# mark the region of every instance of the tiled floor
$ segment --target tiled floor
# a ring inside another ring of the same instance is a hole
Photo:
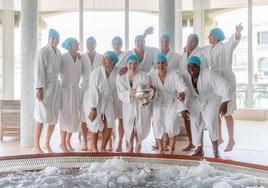
[[[227,159],[246,162],[265,165],[268,166],[268,121],[235,121],[235,136],[236,144],[232,152],[224,152],[227,143],[227,132],[225,124],[223,126],[223,135],[226,141],[220,147],[220,154],[223,159]],[[15,140],[11,138],[4,138],[4,142],[0,142],[0,156],[5,156],[27,154],[32,154],[32,148],[21,148],[19,141]],[[152,130],[147,139],[143,143],[142,152],[147,153],[156,153],[156,151],[153,151],[151,147],[154,141],[153,135]],[[182,152],[181,149],[187,145],[187,137],[180,137],[178,140],[176,150],[176,154],[190,155],[193,152]],[[60,152],[58,145],[59,145],[59,130],[60,129],[56,128],[53,134],[52,139],[52,149],[56,152]],[[210,140],[206,131],[204,135],[204,146],[206,156],[213,157],[212,152]],[[80,145],[77,134],[73,134],[72,141],[73,145],[77,151],[80,151]],[[115,149],[116,139],[113,144]],[[124,152],[126,147],[123,147]]]

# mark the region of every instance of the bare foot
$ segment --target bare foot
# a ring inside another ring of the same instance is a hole
[[[169,154],[174,155],[175,153],[175,149],[173,148],[172,150],[171,148]]]
[[[44,144],[46,145],[42,148],[48,152],[46,153],[53,153],[53,152],[49,144]]]
[[[87,151],[87,144],[83,141],[81,149],[83,151]]]
[[[108,146],[107,148],[106,146],[106,151],[110,152],[114,151],[113,150],[112,146]]]
[[[156,144],[157,145],[152,145],[152,150],[158,150],[159,148],[160,147]]]
[[[191,155],[193,156],[204,156],[203,148],[202,147],[198,147],[194,152],[195,153]]]
[[[117,150],[116,148],[116,152],[122,152],[122,145],[118,145]]]
[[[127,153],[128,152],[129,153],[133,153],[133,147],[130,147],[129,145]]]
[[[97,148],[93,148],[92,151],[94,153],[98,152]]]
[[[186,147],[181,150],[184,151],[190,151],[196,147],[191,143],[189,143]]]
[[[170,148],[168,146],[164,146],[164,151],[170,151]]]
[[[40,147],[34,147],[33,150],[34,154],[43,154],[44,153]]]
[[[230,141],[229,141],[227,146],[225,150],[223,151],[227,152],[232,151],[233,148],[235,144],[234,140]]]
[[[106,152],[106,149],[105,148],[101,148],[101,152]]]
[[[135,147],[135,153],[140,153],[141,148],[141,144],[137,144]]]
[[[165,154],[163,150],[159,150],[159,154]]]
[[[61,144],[59,145],[61,146],[59,146],[63,153],[64,152],[70,152],[66,146],[67,145]]]
[[[220,158],[219,153],[219,151],[218,150],[214,150],[213,153],[215,158]]]
[[[222,138],[219,138],[218,141],[218,145],[222,144],[224,141]]]
[[[69,151],[75,151],[75,150],[70,143],[66,142],[66,145]]]

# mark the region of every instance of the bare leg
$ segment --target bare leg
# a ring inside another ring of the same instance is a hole
[[[195,151],[193,155],[191,156],[204,156],[203,146],[198,146]]]
[[[187,132],[187,136],[189,141],[189,143],[186,147],[181,150],[183,151],[189,151],[195,148],[195,147],[192,143],[192,139],[191,128],[190,121],[186,121],[184,120],[186,132]]]
[[[112,133],[113,133],[112,131],[109,137],[108,141],[106,145],[106,151],[112,152],[113,151],[112,142],[113,144],[112,139]]]
[[[66,135],[67,133],[66,132],[61,130],[60,133],[60,146],[59,146],[63,153],[64,152],[69,152],[68,148],[66,146],[66,141],[65,143],[66,139]]]
[[[98,133],[96,133],[90,132],[90,136],[91,140],[90,140],[92,152],[98,152],[97,145]]]
[[[158,142],[156,138],[155,141],[154,145],[152,145],[152,149],[154,150],[158,150],[159,148]],[[162,139],[162,143],[163,145],[163,141]]]
[[[101,152],[105,152],[106,151],[105,149],[108,142],[111,137],[112,130],[113,130],[112,128],[108,128],[107,125],[107,120],[104,120],[103,123],[104,123],[104,127],[102,136],[101,151]]]
[[[128,142],[128,153],[133,153],[133,149],[134,135],[134,128],[133,128],[130,139]]]
[[[156,139],[157,143],[157,144],[159,147],[159,152],[160,154],[164,154],[163,143],[163,139]]]
[[[172,137],[169,138],[170,142],[170,154],[175,154],[175,148],[176,140],[176,136]]]
[[[218,144],[218,140],[214,141],[212,141],[213,149],[213,153],[215,158],[219,158]]]
[[[134,131],[134,135],[135,141],[136,142],[135,145],[135,153],[140,153],[141,149],[141,143],[140,143],[138,138],[137,133],[138,132]]]
[[[223,151],[227,152],[232,150],[234,145],[235,145],[234,136],[234,121],[232,115],[228,116],[225,116],[226,123],[229,137],[228,142],[228,144],[225,150]]]
[[[48,153],[53,153],[53,152],[50,146],[50,142],[52,134],[54,130],[55,126],[54,124],[48,124],[47,127],[45,139],[45,144],[44,148],[46,149]]]
[[[164,133],[163,138],[163,147],[164,151],[169,151],[169,148],[168,147],[170,143],[169,137],[167,133]]]
[[[72,133],[67,132],[66,137],[66,146],[68,147],[69,151],[74,151],[76,150],[72,147],[71,142]]]
[[[82,122],[81,125],[81,131],[83,140],[82,145],[82,150],[85,151],[87,150],[87,135],[88,131],[87,124],[84,122]]]
[[[118,143],[117,147],[116,152],[122,152],[122,142],[124,134],[123,121],[122,119],[119,119],[118,131],[119,133]]]
[[[224,141],[222,137],[222,131],[221,127],[222,121],[220,116],[218,116],[218,122],[219,130],[219,134],[218,145],[222,144]]]
[[[201,141],[201,146],[198,146],[194,152],[195,153],[191,156],[204,156],[203,145],[203,132],[202,130]]]
[[[43,123],[37,122],[36,123],[34,133],[34,153],[44,153],[41,148],[40,146],[40,142],[39,144],[40,140],[41,133],[42,131]]]

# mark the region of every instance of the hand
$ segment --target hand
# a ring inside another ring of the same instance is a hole
[[[144,31],[143,36],[146,37],[148,35],[153,34],[154,30],[154,28],[155,27],[151,26],[149,27]]]
[[[227,111],[227,109],[228,101],[224,102],[223,102],[220,107],[219,109],[219,113],[221,117],[225,115]]]
[[[181,101],[182,102],[184,102],[185,98],[185,93],[183,92],[179,92],[181,93],[177,93],[177,99]]]
[[[92,108],[90,112],[88,117],[92,123],[95,119],[97,114],[97,112],[96,108]]]
[[[125,74],[127,71],[128,70],[127,67],[122,67],[119,71],[119,75],[121,76]]]
[[[36,96],[38,100],[38,101],[42,101],[43,99],[43,88],[38,88],[36,92]]]
[[[130,94],[130,98],[135,98],[136,89],[131,89],[130,92],[129,96]]]
[[[77,56],[77,58],[80,60],[82,57],[80,53],[78,51]]]
[[[190,120],[189,116],[189,112],[186,110],[185,110],[181,112],[182,118],[183,116],[184,121],[189,121]]]
[[[235,39],[236,38],[238,41],[241,37],[241,32],[243,29],[242,23],[238,24],[240,25],[236,25]]]

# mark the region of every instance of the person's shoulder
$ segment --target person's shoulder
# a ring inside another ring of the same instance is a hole
[[[41,54],[49,54],[50,52],[49,53],[49,48],[46,44],[46,46],[43,46],[43,47],[39,49],[38,53]]]

